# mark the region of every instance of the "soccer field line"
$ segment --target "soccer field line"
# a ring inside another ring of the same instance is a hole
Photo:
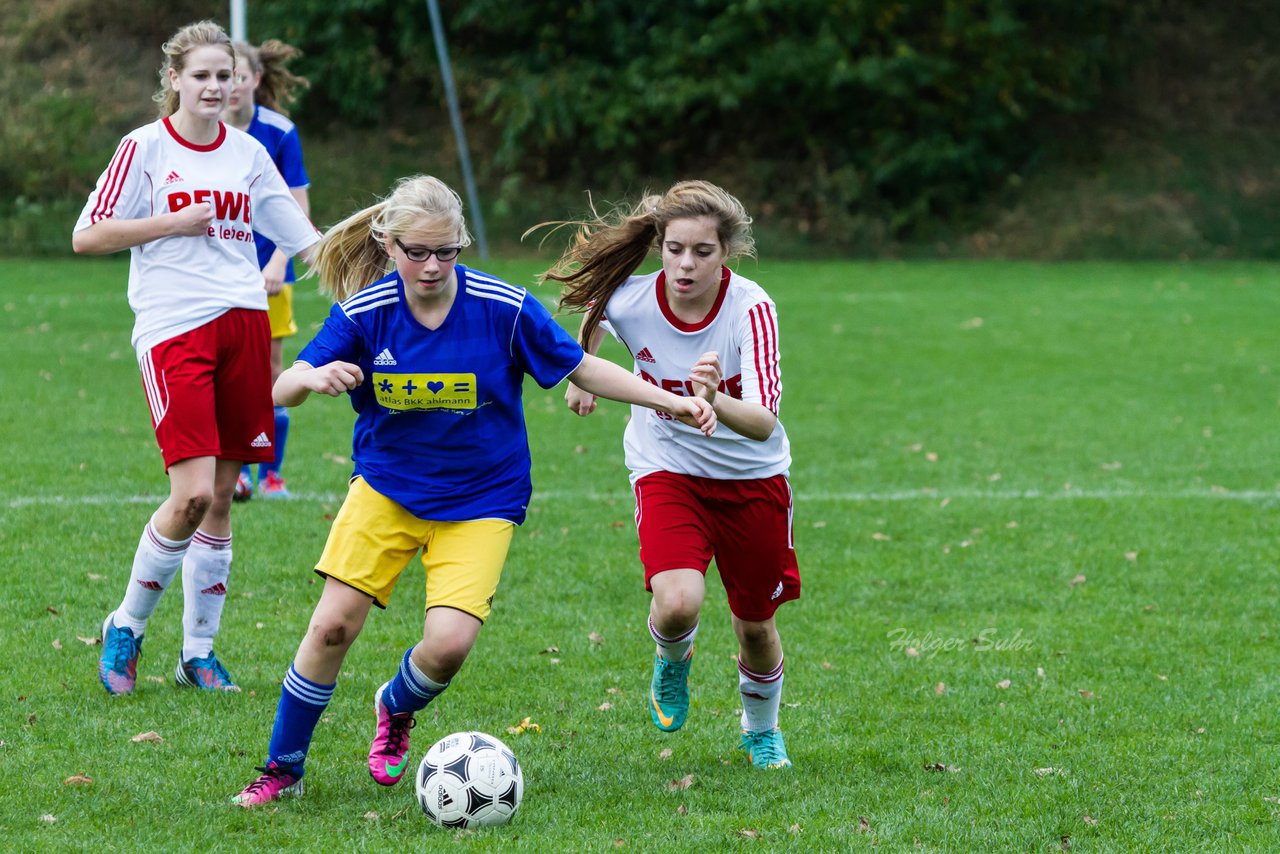
[[[1078,489],[1045,491],[1037,490],[1011,490],[995,491],[971,489],[931,489],[875,491],[796,492],[797,503],[854,504],[960,500],[1015,501],[1076,501],[1181,500],[1224,501],[1263,505],[1280,502],[1280,490],[1189,489],[1185,490],[1100,490]],[[75,496],[53,495],[8,496],[0,499],[6,509],[20,509],[30,507],[72,507],[129,504],[159,505],[166,497],[161,495],[124,495],[109,494]],[[632,500],[629,492],[564,491],[548,490],[534,493],[533,503],[544,501],[600,502],[615,501],[630,504]],[[345,497],[345,493],[293,492],[290,501],[338,505]],[[273,503],[282,499],[259,499],[255,503]]]

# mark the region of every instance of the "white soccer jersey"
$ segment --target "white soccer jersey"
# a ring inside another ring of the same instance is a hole
[[[778,329],[774,303],[757,284],[722,267],[721,290],[716,303],[702,323],[686,324],[672,313],[665,296],[665,276],[662,271],[630,278],[609,298],[602,326],[631,351],[637,376],[676,394],[690,396],[695,392],[687,377],[700,356],[707,351],[718,351],[724,376],[719,393],[762,405],[778,415],[782,389],[779,367]],[[663,471],[726,480],[765,478],[787,473],[791,462],[788,438],[780,420],[769,438],[762,443],[739,435],[721,423],[710,438],[660,412],[635,405],[624,435],[625,460],[633,483],[648,473]]]
[[[319,233],[302,212],[263,146],[249,135],[221,123],[218,138],[210,145],[195,145],[179,137],[167,117],[126,134],[85,205],[75,228],[78,232],[106,218],[135,219],[176,211],[192,203],[211,203],[215,215],[206,235],[166,237],[131,248],[128,300],[136,318],[131,340],[140,358],[151,346],[208,323],[232,308],[267,309],[267,299],[255,251],[254,228],[294,255],[318,241]]]

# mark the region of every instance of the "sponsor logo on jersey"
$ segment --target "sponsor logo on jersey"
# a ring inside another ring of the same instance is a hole
[[[452,410],[459,411],[469,411],[477,408],[477,395],[476,378],[473,373],[442,373],[420,374],[374,372],[373,377],[373,386],[377,402],[387,409],[402,411]]]
[[[388,348],[384,348],[373,360],[374,366],[393,366],[397,365],[397,361]]]
[[[646,347],[636,354],[636,361],[650,363],[656,363],[656,360],[648,348]]]
[[[183,181],[180,175],[175,171],[171,171],[165,179],[162,185],[166,186]]]
[[[251,447],[260,448],[267,448],[272,447],[272,442],[265,432],[261,432],[251,443]]]

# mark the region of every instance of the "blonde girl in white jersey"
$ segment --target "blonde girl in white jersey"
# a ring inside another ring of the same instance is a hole
[[[274,458],[267,302],[254,250],[253,229],[266,233],[292,256],[307,251],[319,238],[260,143],[219,121],[233,82],[236,61],[228,35],[216,23],[205,21],[183,27],[165,45],[158,101],[160,120],[127,133],[87,201],[71,240],[77,254],[104,254],[130,249],[129,302],[136,316],[133,338],[155,431],[169,478],[169,495],[144,527],[122,603],[104,619],[99,678],[110,695],[132,693],[146,624],[172,579],[182,570],[184,602],[184,641],[175,672],[177,684],[212,691],[239,690],[212,649],[225,600],[232,553],[229,507],[242,462],[268,461]]]
[[[775,306],[760,286],[723,266],[731,258],[754,254],[749,217],[738,199],[706,181],[685,181],[630,206],[579,223],[575,241],[543,278],[565,283],[561,306],[586,313],[579,338],[587,352],[596,353],[607,329],[630,350],[638,376],[676,394],[699,395],[712,404],[721,425],[714,437],[703,437],[672,421],[634,408],[624,436],[625,457],[636,497],[636,515],[646,586],[652,593],[648,627],[657,646],[649,699],[651,718],[659,729],[670,732],[682,727],[689,709],[688,676],[710,560],[714,557],[728,597],[738,642],[738,678],[743,707],[740,748],[754,768],[783,768],[791,766],[778,724],[784,657],[774,615],[778,604],[799,597],[800,579],[791,535],[792,495],[786,475],[790,465],[789,443],[778,416],[782,390]],[[596,398],[571,384],[565,396],[570,409],[583,417],[596,409]],[[661,256],[661,269],[646,275],[634,275],[655,248]]]

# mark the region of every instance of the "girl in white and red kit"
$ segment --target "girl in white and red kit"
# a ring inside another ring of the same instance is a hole
[[[132,335],[155,432],[169,478],[170,494],[144,526],[123,600],[104,620],[99,678],[110,695],[128,694],[135,688],[137,664],[147,623],[167,587],[181,568],[184,599],[184,641],[175,672],[177,684],[213,691],[239,690],[212,649],[225,600],[232,553],[229,507],[241,464],[274,460],[267,298],[256,257],[253,230],[266,234],[290,255],[304,253],[321,237],[296,202],[265,149],[251,137],[219,120],[232,88],[236,57],[228,36],[216,23],[205,21],[183,27],[162,47],[166,58],[156,99],[161,119],[125,135],[89,198],[71,236],[74,250],[82,255],[131,250],[128,298],[136,317]]]
[[[566,284],[561,306],[586,312],[579,338],[587,352],[596,353],[607,329],[630,351],[638,376],[678,395],[699,395],[712,404],[721,428],[710,438],[659,414],[634,406],[624,434],[625,459],[636,499],[636,518],[646,586],[652,593],[648,629],[657,646],[648,705],[654,725],[668,733],[682,727],[689,709],[688,676],[710,560],[714,557],[728,600],[739,645],[737,668],[743,710],[740,748],[754,768],[783,768],[791,766],[778,724],[783,678],[783,653],[774,615],[779,604],[799,597],[800,579],[792,538],[792,495],[787,475],[791,460],[788,439],[778,416],[782,391],[775,304],[758,285],[723,266],[731,258],[754,254],[749,217],[741,202],[722,189],[704,181],[684,181],[627,209],[579,223],[577,238],[545,278]],[[571,410],[584,417],[596,408],[596,398],[571,384],[565,397]],[[660,252],[662,269],[643,275],[633,275],[654,248]]]

